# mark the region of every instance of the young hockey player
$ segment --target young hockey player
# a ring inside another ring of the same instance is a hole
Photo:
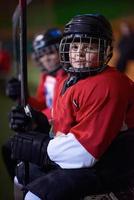
[[[61,67],[60,61],[59,58],[59,44],[62,37],[62,34],[60,30],[56,28],[51,28],[53,29],[49,29],[46,33],[36,35],[33,41],[33,55],[32,53],[33,60],[35,60],[37,65],[40,69],[41,70],[41,74],[39,84],[37,89],[36,96],[34,97],[29,96],[28,103],[33,107],[38,110],[42,111],[44,113],[48,116],[49,119],[50,115],[50,111],[51,109],[54,92],[56,81],[65,76],[65,73]],[[17,78],[12,78],[8,83],[7,85],[6,92],[8,96],[15,100],[20,99],[20,82]]]
[[[51,115],[51,110],[53,99],[54,93],[55,83],[67,75],[66,74],[61,67],[59,56],[59,44],[62,37],[62,33],[59,29],[53,28],[54,29],[50,29],[43,35],[41,34],[36,36],[33,42],[33,48],[34,52],[33,53],[33,58],[37,63],[37,64],[40,68],[42,73],[41,76],[39,85],[37,90],[36,99],[32,97],[30,98],[29,99],[29,104],[33,107],[38,110],[42,110],[43,114],[44,113],[49,119]]]
[[[97,173],[94,167],[99,161],[112,143],[119,134],[123,124],[130,128],[134,128],[134,122],[132,116],[128,118],[126,117],[131,108],[133,101],[131,91],[131,86],[127,77],[116,70],[108,66],[108,62],[112,56],[112,39],[113,39],[111,26],[104,16],[97,14],[86,14],[76,16],[66,25],[60,47],[60,54],[62,63],[69,77],[60,81],[56,88],[56,93],[53,105],[53,128],[54,138],[49,139],[48,132],[43,129],[48,127],[48,122],[44,118],[44,127],[39,127],[42,132],[27,131],[29,126],[29,122],[38,128],[38,124],[36,120],[32,108],[31,113],[34,120],[28,117],[22,109],[17,108],[10,113],[10,125],[13,130],[20,131],[14,137],[12,141],[12,157],[23,161],[28,161],[37,165],[36,169],[31,166],[30,173],[30,179],[29,184],[24,187],[29,191],[25,196],[25,200],[78,200],[88,194],[96,192],[96,188],[100,188],[100,180],[97,179]],[[22,169],[17,175],[18,182],[23,184],[24,179]],[[41,172],[38,177],[34,174]],[[25,131],[20,128],[25,126]],[[22,122],[18,124],[18,118]],[[32,174],[32,169],[34,169]]]

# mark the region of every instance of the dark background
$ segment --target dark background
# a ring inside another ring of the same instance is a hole
[[[120,36],[119,27],[120,21],[124,18],[129,18],[133,23],[134,15],[133,17],[134,5],[134,1],[130,0],[124,1],[126,0],[33,0],[31,4],[28,7],[27,13],[28,41],[28,52],[29,56],[28,63],[28,78],[30,93],[34,94],[37,85],[38,79],[39,70],[33,66],[30,58],[31,48],[31,42],[33,37],[36,33],[46,29],[50,27],[58,27],[63,29],[65,24],[75,15],[85,13],[100,13],[104,15],[111,21],[113,28],[115,36],[115,41],[117,41]],[[14,0],[1,0],[0,5],[0,41],[3,43],[3,47],[8,50],[11,56],[13,62],[12,51],[12,17],[13,13],[18,1]],[[4,88],[0,90],[0,147],[7,139],[7,138],[13,134],[9,129],[8,124],[8,113],[10,109],[13,104],[13,102],[6,97],[4,92]],[[4,165],[2,161],[1,154],[0,157],[0,200],[13,200],[13,187],[7,173]],[[11,74],[8,75],[9,77],[16,73],[12,63]]]

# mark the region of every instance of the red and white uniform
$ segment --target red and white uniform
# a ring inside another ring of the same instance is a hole
[[[29,104],[36,109],[43,112],[48,118],[49,120],[51,117],[51,110],[52,104],[54,93],[55,86],[56,82],[57,82],[67,75],[65,73],[62,69],[60,70],[58,70],[54,76],[42,73],[40,79],[39,85],[37,89],[36,96],[37,97],[29,97]]]
[[[55,137],[49,142],[47,151],[50,158],[52,160],[58,164],[63,168],[77,168],[90,167],[94,165],[100,158],[118,134],[122,127],[124,123],[130,127],[134,127],[134,117],[131,115],[134,114],[134,110],[130,114],[130,107],[134,105],[134,95],[132,95],[132,88],[128,78],[124,75],[116,71],[115,69],[109,67],[104,71],[97,75],[88,77],[79,81],[75,84],[68,88],[65,93],[61,96],[61,91],[63,87],[64,81],[63,79],[60,83],[56,89],[56,97],[54,101],[53,108],[53,122]],[[129,113],[129,117],[127,117],[127,113]]]

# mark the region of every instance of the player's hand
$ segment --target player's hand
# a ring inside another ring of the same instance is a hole
[[[43,167],[46,163],[47,165],[49,160],[50,163],[49,157],[47,155],[47,147],[50,140],[49,136],[42,133],[31,131],[30,132],[26,132],[16,133],[13,137],[11,143],[11,149],[12,153],[11,155],[12,159],[23,161],[26,161],[37,164],[38,165]]]
[[[16,78],[12,78],[7,82],[6,89],[6,95],[12,99],[12,100],[17,101],[15,100],[20,99],[21,95],[21,85],[20,81]]]
[[[10,113],[9,114],[9,124],[10,128],[16,132],[24,132],[28,130],[32,126],[30,117],[27,116],[25,112],[24,107],[20,106],[16,106],[18,107],[14,107],[12,108]]]
[[[40,112],[33,109],[32,107],[28,106],[28,109],[25,108],[21,106],[17,106],[12,108],[10,113],[9,114],[9,124],[10,128],[16,132],[23,132],[35,130],[39,132],[49,133],[50,126],[47,118],[44,114]]]

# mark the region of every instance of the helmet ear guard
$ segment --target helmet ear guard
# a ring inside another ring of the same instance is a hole
[[[107,64],[113,55],[113,46],[108,45],[105,56],[105,63]]]

